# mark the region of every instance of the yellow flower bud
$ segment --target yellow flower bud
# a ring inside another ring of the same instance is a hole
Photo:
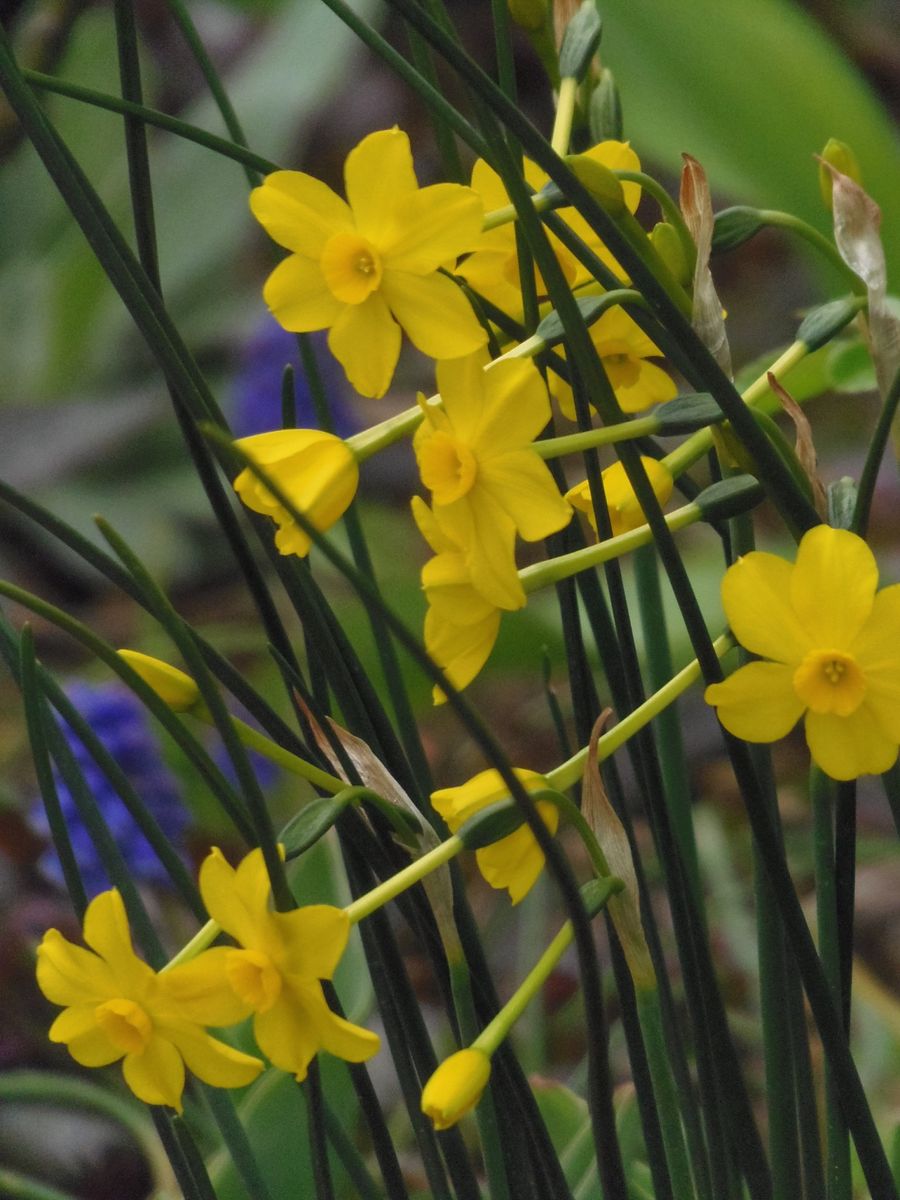
[[[283,429],[246,437],[235,442],[235,446],[262,469],[280,489],[296,509],[302,513],[317,530],[324,532],[340,519],[354,498],[358,484],[358,463],[350,447],[338,437],[316,429]],[[248,467],[235,478],[233,487],[247,507],[274,520],[279,525],[274,542],[281,554],[308,555],[312,540]]]
[[[819,185],[825,207],[831,212],[834,179],[828,165],[861,184],[862,174],[858,160],[852,148],[846,143],[835,138],[830,138],[821,152],[819,170]]]
[[[467,1048],[455,1053],[439,1065],[426,1084],[421,1097],[421,1109],[432,1121],[436,1130],[443,1130],[451,1127],[476,1106],[490,1077],[491,1063],[489,1056],[482,1051],[474,1048]]]
[[[143,653],[123,648],[117,652],[173,711],[179,712],[193,709],[200,700],[199,690],[194,680],[185,673],[163,661]]]

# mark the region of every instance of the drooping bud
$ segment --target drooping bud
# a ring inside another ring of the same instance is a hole
[[[200,699],[199,689],[195,681],[184,672],[163,661],[143,653],[128,649],[118,650],[119,656],[142,678],[173,711],[178,712],[188,711],[196,706]]]
[[[483,1051],[473,1048],[467,1048],[457,1052],[441,1063],[426,1083],[421,1099],[421,1109],[433,1122],[435,1129],[442,1130],[450,1128],[476,1106],[490,1078],[491,1068],[491,1058]]]

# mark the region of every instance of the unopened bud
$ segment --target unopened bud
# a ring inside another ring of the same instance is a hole
[[[669,270],[675,280],[683,286],[689,285],[693,277],[693,265],[688,262],[682,242],[674,226],[667,222],[658,222],[650,233],[650,240],[657,253]]]
[[[861,185],[862,175],[858,160],[852,148],[846,143],[834,138],[830,138],[821,153],[819,167],[819,185],[824,205],[831,212],[834,178],[828,167],[830,166]]]
[[[194,680],[184,672],[154,657],[132,650],[124,649],[118,651],[119,656],[142,678],[174,712],[187,711],[195,707],[200,699],[199,690]]]
[[[592,91],[588,107],[588,119],[591,138],[594,143],[610,140],[622,141],[623,135],[623,118],[619,91],[612,74],[608,68],[604,68],[596,85]]]

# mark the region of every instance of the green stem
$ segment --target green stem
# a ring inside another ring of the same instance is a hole
[[[675,1200],[692,1200],[696,1195],[678,1104],[678,1095],[668,1057],[657,989],[638,988],[635,993],[640,1025],[646,1051],[670,1176]]]
[[[519,577],[527,594],[575,575],[584,570],[613,560],[654,541],[649,526],[645,524],[636,528],[586,547],[522,568],[519,572]],[[670,531],[676,532],[702,519],[702,512],[697,504],[689,504],[672,512],[664,518]]]
[[[346,906],[345,911],[352,925],[356,924],[377,910],[438,868],[448,862],[465,847],[462,839],[454,835],[373,889]]]
[[[817,768],[812,767],[810,782],[814,826],[813,830],[816,888],[816,904],[819,952],[832,1000],[838,1013],[842,1011],[841,963],[835,879],[834,810],[835,784]],[[832,1070],[826,1065],[826,1180],[827,1200],[852,1200],[853,1191],[848,1130]]]
[[[554,124],[551,139],[551,146],[558,155],[565,156],[568,150],[577,97],[578,81],[575,77],[565,77],[560,80]]]
[[[774,210],[759,210],[758,216],[767,225],[788,230],[796,234],[812,246],[837,269],[846,280],[854,293],[862,296],[866,295],[866,285],[843,260],[834,244],[813,226],[792,214]]]
[[[597,745],[598,761],[603,761],[623,745],[626,741],[647,724],[700,678],[702,673],[700,665],[696,658],[671,679],[667,684],[652,695],[623,719],[611,730],[600,738]],[[547,781],[556,790],[563,791],[581,779],[589,748],[584,747],[563,764],[546,774]],[[712,644],[716,657],[721,658],[733,647],[734,642],[730,634],[722,634]]]
[[[861,537],[865,537],[878,474],[900,401],[900,371],[898,371],[883,401],[877,424],[867,451],[866,457],[858,488],[857,498],[852,520],[851,529]]]
[[[562,436],[540,440],[534,443],[532,447],[539,457],[545,460],[583,451],[597,447],[650,436],[659,430],[659,421],[653,414],[614,425],[602,427]]]

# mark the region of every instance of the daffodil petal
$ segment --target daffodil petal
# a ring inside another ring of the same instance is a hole
[[[485,399],[484,412],[478,430],[478,437],[491,455],[521,449],[535,440],[550,420],[551,410],[546,386],[537,369],[529,359],[496,361],[485,372]]]
[[[105,1066],[122,1058],[123,1052],[121,1048],[116,1047],[103,1031],[95,1024],[93,1029],[86,1030],[67,1040],[66,1044],[69,1053],[76,1062],[83,1066],[94,1068]]]
[[[862,671],[866,682],[866,705],[874,715],[884,732],[900,743],[900,583],[884,589],[876,594],[870,618],[860,634],[852,644],[851,651]]]
[[[508,194],[499,174],[482,159],[477,159],[473,166],[470,182],[473,189],[481,196],[486,212],[506,206],[509,202]]]
[[[615,388],[615,395],[622,410],[627,413],[639,412],[653,405],[670,400],[675,397],[677,390],[674,380],[663,370],[654,364],[641,359],[637,364],[638,376],[634,384]]]
[[[249,1015],[249,1006],[234,993],[227,979],[226,962],[231,949],[227,947],[217,947],[203,952],[192,960],[172,967],[158,977],[160,997],[180,1017],[200,1025],[223,1027],[234,1024]]]
[[[120,894],[116,888],[98,894],[89,904],[84,916],[84,938],[88,945],[107,963],[116,982],[116,989],[125,995],[137,993],[153,979],[153,973],[150,967],[136,956],[133,949],[126,911]]]
[[[422,584],[430,605],[440,620],[463,626],[479,624],[496,612],[496,607],[474,590],[462,553],[456,552],[439,554],[426,563],[422,571]]]
[[[427,187],[396,201],[396,220],[394,236],[381,247],[386,270],[408,272],[418,275],[428,274],[447,264],[453,264],[460,255],[474,249],[480,238],[483,220],[483,204],[479,196],[471,189],[457,184],[443,183]]]
[[[443,411],[455,436],[467,443],[473,442],[478,434],[486,406],[486,367],[489,361],[487,350],[480,350],[470,355],[438,362],[436,369],[436,382],[443,404]],[[427,421],[417,432],[424,437],[428,435],[429,430]]]
[[[348,918],[344,910],[330,905],[306,905],[291,912],[273,914],[273,921],[287,949],[283,969],[285,973],[320,979],[331,979],[347,944],[350,927]]]
[[[284,329],[294,332],[308,332],[327,328],[337,320],[346,305],[334,296],[327,286],[318,261],[294,253],[284,259],[269,276],[263,288],[263,298],[275,318]]]
[[[235,1088],[245,1086],[253,1081],[263,1069],[264,1064],[260,1059],[242,1052],[212,1037],[199,1027],[186,1024],[181,1028],[165,1030],[189,1070],[205,1083],[222,1088]]]
[[[715,706],[719,720],[726,729],[737,737],[750,742],[767,743],[783,738],[793,727],[802,714],[805,706],[793,689],[793,667],[775,663],[753,662],[739,668],[723,682],[709,685],[705,693],[706,702]]]
[[[346,194],[359,233],[377,245],[383,254],[383,239],[394,235],[397,225],[396,208],[402,200],[416,193],[418,188],[408,135],[395,127],[370,133],[348,154],[344,168]]]
[[[507,889],[511,903],[516,905],[530,891],[545,866],[545,856],[528,825],[522,825],[511,834],[495,843],[476,851],[476,859],[480,872],[488,883],[498,890]]]
[[[352,230],[353,217],[348,206],[331,188],[312,176],[300,172],[284,170],[272,173],[250,195],[250,206],[254,215],[274,241],[288,249],[311,258],[318,258],[327,240],[336,232]]]
[[[59,1005],[78,1005],[88,1002],[99,1003],[113,996],[117,990],[116,980],[108,965],[94,953],[71,943],[54,928],[45,933],[37,952],[37,982],[44,995],[52,1002]]]
[[[722,600],[727,619],[738,641],[751,652],[782,663],[799,663],[813,645],[809,631],[791,605],[791,584],[794,568],[790,563],[772,554],[755,551],[740,558],[726,571],[722,585]]]
[[[223,929],[243,945],[254,945],[259,940],[260,928],[264,925],[267,915],[266,908],[260,897],[261,887],[248,887],[241,891],[237,885],[237,873],[227,862],[219,849],[214,847],[202,864],[199,877],[200,890],[208,913]],[[261,851],[256,849],[247,856],[251,860],[254,876],[258,879],[260,867],[265,870]]]
[[[496,608],[480,622],[460,625],[442,619],[431,607],[426,614],[424,629],[425,647],[432,659],[440,666],[450,683],[459,690],[465,688],[478,674],[489,657],[497,638],[501,618],[500,610]],[[433,690],[434,704],[444,703],[446,697],[442,689],[436,686]]]
[[[470,503],[468,497],[448,505],[434,508],[436,519],[449,536],[463,547],[473,585],[479,593],[496,606],[507,610],[516,610],[525,604],[525,595],[519,577],[515,561],[509,549],[514,542],[510,532],[515,530],[515,523],[490,495],[481,491],[477,503]]]
[[[791,577],[790,598],[798,619],[817,647],[846,651],[870,616],[878,582],[878,571],[874,556],[865,542],[855,534],[820,524],[808,531],[800,542],[794,571]]]
[[[82,1004],[64,1009],[53,1022],[48,1033],[49,1040],[55,1043],[67,1043],[78,1037],[91,1033],[98,1029],[95,1004]]]
[[[328,1009],[323,997],[322,1008],[315,1013],[315,1022],[321,1049],[327,1052],[350,1062],[363,1062],[372,1057],[380,1049],[380,1038],[376,1033],[346,1020]]]
[[[182,1109],[181,1099],[185,1078],[184,1063],[175,1046],[165,1038],[157,1034],[152,1037],[143,1052],[126,1055],[123,1062],[123,1073],[127,1084],[134,1094],[145,1103],[172,1107],[181,1113]]]
[[[376,291],[360,305],[347,305],[330,329],[328,340],[329,348],[343,367],[351,384],[363,395],[374,398],[382,397],[390,384],[400,352],[401,336],[400,326],[393,319],[383,296]]]
[[[380,291],[394,316],[416,347],[427,355],[436,359],[455,359],[474,352],[486,343],[487,336],[460,288],[448,278],[437,273],[423,276],[386,268]]]
[[[274,1065],[295,1075],[298,1080],[305,1078],[309,1064],[319,1049],[318,1036],[310,1016],[310,1003],[314,1003],[317,992],[321,997],[321,985],[317,983],[301,984],[292,981],[283,990],[277,1001],[267,1012],[257,1014],[254,1019],[254,1032],[258,1046]]]
[[[548,466],[532,450],[519,450],[491,458],[481,466],[479,478],[482,488],[513,521],[521,537],[527,541],[538,541],[565,527],[572,519],[572,507],[559,492]]]
[[[884,731],[864,702],[851,716],[807,712],[805,724],[806,738],[813,760],[826,774],[840,781],[855,779],[864,774],[881,774],[888,770],[897,759],[898,743]]]

